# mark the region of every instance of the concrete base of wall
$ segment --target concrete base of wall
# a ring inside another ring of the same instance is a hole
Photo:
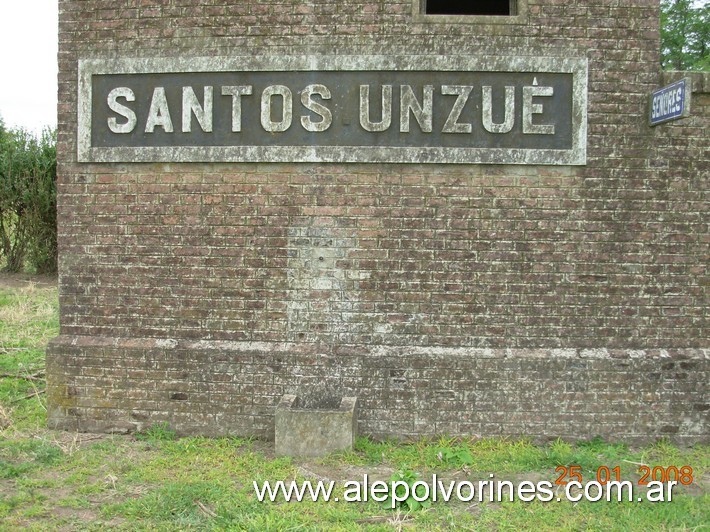
[[[343,396],[359,396],[358,432],[377,438],[429,435],[526,436],[539,441],[557,438],[576,440],[600,436],[608,440],[642,444],[663,437],[680,444],[707,442],[710,411],[707,384],[710,380],[710,350],[700,349],[615,350],[599,349],[492,349],[382,346],[375,347],[285,343],[224,342],[60,336],[50,343],[47,358],[49,427],[71,430],[113,432],[139,431],[157,422],[167,422],[180,434],[257,436],[273,440],[275,408],[284,394],[297,394],[306,387],[322,386]]]

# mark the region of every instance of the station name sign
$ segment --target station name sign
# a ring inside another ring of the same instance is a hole
[[[579,165],[586,163],[587,59],[528,57],[394,56],[286,56],[282,57],[233,57],[229,58],[81,60],[79,64],[78,161],[83,162],[299,162],[515,164]]]

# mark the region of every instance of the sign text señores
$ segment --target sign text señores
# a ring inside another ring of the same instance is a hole
[[[653,92],[651,96],[649,121],[651,126],[688,116],[690,109],[690,91],[691,83],[689,79],[685,78]]]
[[[355,70],[340,57],[341,69],[277,69],[269,64],[250,70],[143,71],[149,68],[110,69],[94,62],[84,64],[80,94],[80,161],[298,161],[583,164],[586,135],[586,63],[584,84],[575,77],[583,75],[578,64],[556,69],[534,64],[522,71],[482,70],[423,70],[420,59],[410,68],[374,68],[391,65],[370,64],[360,59]]]

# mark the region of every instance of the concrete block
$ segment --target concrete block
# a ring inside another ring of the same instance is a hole
[[[344,397],[339,401],[339,406],[332,408],[305,408],[301,406],[297,395],[284,395],[276,409],[275,416],[275,455],[282,456],[318,457],[337,451],[352,449],[357,431],[357,397]]]

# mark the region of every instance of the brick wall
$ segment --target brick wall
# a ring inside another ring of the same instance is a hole
[[[708,438],[708,209],[710,82],[697,75],[692,117],[654,128],[647,127],[647,93],[660,85],[658,1],[530,1],[525,25],[415,23],[410,2],[273,1],[269,3],[180,0],[60,1],[59,197],[61,333],[48,352],[50,425],[83,430],[135,430],[165,420],[182,432],[273,435],[273,408],[284,393],[308,393],[313,389],[360,396],[360,432],[377,436],[439,433],[583,438],[598,435],[632,441],[666,435],[685,443]],[[576,56],[589,58],[588,161],[584,167],[357,164],[77,164],[77,60],[89,58],[306,54],[397,54]]]

